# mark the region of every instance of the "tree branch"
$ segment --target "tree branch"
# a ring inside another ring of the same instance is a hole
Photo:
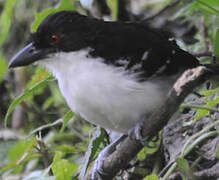
[[[150,139],[154,136],[165,126],[172,115],[176,112],[180,105],[188,94],[192,92],[194,88],[202,84],[206,80],[210,78],[213,73],[203,66],[199,66],[199,67],[185,71],[182,75],[177,81],[169,93],[164,103],[154,112],[153,112],[151,116],[142,123],[142,136]],[[108,174],[103,176],[103,180],[111,179],[122,169],[126,167],[131,159],[133,159],[136,155],[143,147],[140,142],[134,138],[130,139],[128,136],[117,148],[115,152],[105,159],[103,165],[103,170]],[[90,179],[91,170],[87,175],[85,179]],[[219,72],[216,73],[219,74]]]

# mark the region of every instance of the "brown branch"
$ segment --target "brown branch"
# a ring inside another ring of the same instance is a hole
[[[154,136],[166,125],[168,121],[171,117],[177,110],[180,104],[182,103],[186,96],[194,90],[194,88],[202,84],[206,80],[210,78],[211,73],[208,69],[203,66],[199,66],[199,67],[192,69],[186,71],[177,81],[174,85],[169,94],[164,104],[163,104],[147,119],[142,124],[142,133],[143,137],[148,137],[148,140]],[[143,147],[139,141],[135,140],[135,138],[130,139],[128,136],[118,147],[116,151],[104,160],[103,167],[104,171],[108,174],[103,176],[103,180],[111,179],[122,169],[126,167],[131,159],[133,159],[136,155]],[[91,171],[89,171],[84,179],[90,179]]]
[[[43,163],[45,168],[48,168],[51,162],[50,161],[50,157],[48,151],[48,150],[45,144],[41,138],[41,134],[40,137],[37,137],[38,146],[35,147],[42,156]],[[52,177],[53,174],[50,168],[49,175],[51,175]]]

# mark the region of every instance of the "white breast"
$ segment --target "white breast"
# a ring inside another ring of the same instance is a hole
[[[141,83],[137,82],[134,75],[129,75],[121,68],[115,68],[114,66],[106,65],[100,58],[90,59],[87,56],[87,50],[83,50],[78,52],[64,53],[57,54],[56,56],[51,59],[43,60],[40,63],[53,73],[58,80],[60,89],[68,104],[73,111],[79,113],[85,119],[97,125],[120,132],[126,132],[135,125],[136,121],[144,114],[147,114],[151,112],[163,101],[164,97],[168,90],[169,89],[163,89],[153,82],[145,82]]]

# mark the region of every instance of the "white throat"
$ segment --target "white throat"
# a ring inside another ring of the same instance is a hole
[[[138,82],[135,77],[127,74],[124,69],[105,64],[101,58],[92,59],[88,57],[88,50],[81,50],[81,51],[66,53],[60,53],[50,59],[43,60],[39,63],[47,68],[57,78],[60,89],[68,104],[73,111],[79,113],[85,119],[97,125],[120,132],[126,132],[135,125],[136,121],[139,120],[142,115],[151,113],[163,100],[165,95],[169,89],[163,89],[156,84],[158,83],[148,82]]]

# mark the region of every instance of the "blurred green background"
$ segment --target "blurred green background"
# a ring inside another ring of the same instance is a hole
[[[117,20],[122,20],[123,17],[129,20],[149,19],[154,16],[159,16],[159,12],[162,12],[161,19],[159,23],[155,21],[149,22],[155,26],[167,27],[166,21],[182,20],[182,26],[170,25],[170,28],[176,28],[176,37],[179,37],[178,44],[182,47],[195,55],[200,56],[201,63],[208,63],[214,60],[218,63],[219,51],[219,0],[182,0],[172,7],[170,6],[177,1],[163,0],[129,0],[108,0],[106,4],[110,10],[106,12],[101,7],[98,1],[94,1],[90,9],[82,6],[79,0],[38,0],[34,1],[24,0],[0,0],[0,97],[0,179],[56,179],[64,180],[73,179],[77,179],[79,172],[83,174],[90,163],[98,153],[100,148],[105,147],[109,139],[105,131],[99,129],[96,136],[91,140],[91,135],[94,131],[93,126],[88,123],[70,111],[59,91],[56,81],[50,74],[40,67],[32,66],[10,70],[7,68],[10,58],[30,41],[30,33],[36,31],[39,24],[48,14],[65,9],[77,11],[83,14],[93,15],[98,18],[103,18],[106,14],[108,19]],[[89,142],[94,142],[91,152],[85,156],[88,160],[83,165],[83,159],[88,146]],[[210,112],[199,109],[197,113],[196,120]],[[210,108],[219,103],[218,97],[213,103],[206,103]],[[185,36],[184,40],[187,38],[187,42],[179,39],[184,32]],[[142,152],[139,156],[141,160],[143,156]],[[161,11],[169,7],[164,13]],[[216,88],[215,93],[219,92]],[[202,54],[208,54],[203,57]],[[217,86],[218,82],[213,86]],[[77,168],[80,166],[84,168]]]

